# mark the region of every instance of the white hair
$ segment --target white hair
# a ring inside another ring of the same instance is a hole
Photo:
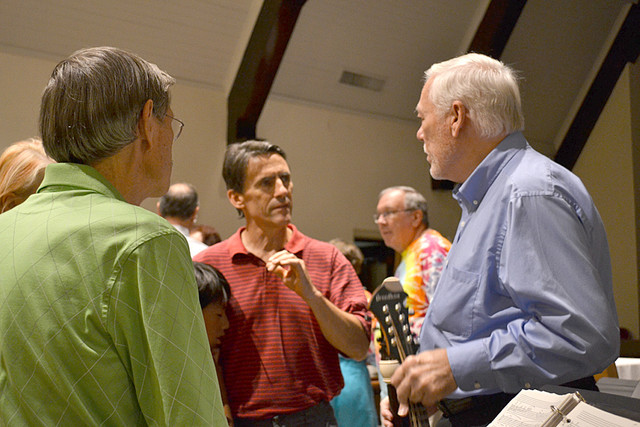
[[[521,101],[516,72],[511,68],[499,61],[484,55],[475,53],[470,53],[446,61],[434,64],[425,73],[425,82],[431,79],[431,85],[429,91],[429,98],[438,112],[442,116],[449,112],[454,101],[462,102],[481,136],[489,138],[524,130],[524,119],[521,107]]]

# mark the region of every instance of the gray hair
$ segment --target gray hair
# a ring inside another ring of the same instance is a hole
[[[156,118],[163,119],[170,104],[169,88],[175,83],[175,79],[152,64],[132,53],[112,47],[96,47],[77,51],[55,67],[42,96],[39,125],[45,150],[49,156],[59,162],[71,162],[91,165],[115,154],[137,137],[137,125],[143,107],[150,98],[153,102],[153,113]]]
[[[404,195],[404,205],[406,210],[418,210],[423,213],[422,222],[428,229],[429,226],[427,201],[424,196],[412,187],[408,186],[393,186],[382,190],[378,196],[378,201],[386,194],[393,191],[402,191]]]
[[[475,53],[470,53],[431,66],[425,73],[425,81],[432,79],[429,95],[429,99],[435,106],[441,117],[449,112],[454,101],[461,101],[469,112],[469,116],[476,124],[476,129],[481,136],[489,138],[498,136],[504,133],[508,134],[524,129],[524,119],[521,107],[521,100],[516,72],[511,68],[499,61],[484,55]]]

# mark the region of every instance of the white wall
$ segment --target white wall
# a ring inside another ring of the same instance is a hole
[[[630,74],[628,66],[621,76],[573,170],[582,179],[589,191],[605,223],[611,253],[614,289],[620,325],[629,329],[636,339],[640,336],[638,308],[637,246],[635,228],[635,220],[636,210],[634,196],[634,181],[631,131],[632,127],[630,103]]]

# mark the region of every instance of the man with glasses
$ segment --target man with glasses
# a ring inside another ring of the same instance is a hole
[[[429,226],[427,203],[424,197],[413,188],[406,186],[396,186],[383,189],[378,197],[377,212],[374,216],[374,221],[377,225],[385,244],[401,255],[401,261],[395,272],[408,296],[408,307],[413,313],[410,320],[413,334],[418,335],[426,312],[433,295],[451,243],[438,232]]]
[[[394,274],[400,281],[404,290],[407,294],[407,304],[411,314],[409,320],[411,331],[415,336],[419,336],[423,321],[432,298],[448,253],[451,243],[438,232],[429,226],[426,198],[412,187],[404,186],[393,186],[380,191],[374,220],[386,245],[401,255],[401,261]],[[387,395],[386,383],[380,381],[382,398]]]
[[[193,267],[187,244],[181,234],[162,218],[138,205],[147,197],[161,197],[169,187],[172,165],[172,144],[179,135],[183,123],[172,117],[169,89],[176,81],[156,66],[126,51],[108,47],[80,50],[56,66],[43,93],[40,114],[40,129],[45,150],[57,163],[48,166],[38,192],[21,205],[0,216],[0,376],[0,425],[226,425],[217,379],[201,312]]]
[[[419,355],[407,357],[391,377],[400,403],[399,415],[407,414],[409,401],[420,402],[432,412],[438,404],[445,417],[439,425],[478,426],[489,424],[516,393],[523,389],[554,385],[597,390],[593,376],[611,364],[618,355],[620,335],[612,285],[611,265],[605,228],[587,189],[574,174],[532,149],[523,135],[524,122],[517,72],[499,61],[482,54],[470,53],[431,66],[425,73],[425,80],[416,109],[420,124],[417,133],[434,179],[446,179],[456,183],[452,195],[461,208],[462,216],[433,300],[422,325]],[[386,400],[381,406],[385,426],[392,426],[393,415]]]

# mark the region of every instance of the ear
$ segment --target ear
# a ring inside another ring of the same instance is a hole
[[[143,148],[148,149],[155,140],[155,135],[157,128],[156,120],[153,114],[153,101],[149,98],[145,103],[139,118],[137,130],[138,130],[138,139],[141,140]]]
[[[451,136],[458,137],[463,127],[466,123],[466,118],[467,112],[465,106],[459,101],[454,101],[452,105],[451,111],[449,116]]]
[[[229,189],[227,192],[227,196],[229,200],[233,207],[239,210],[243,210],[244,206],[244,200],[243,195],[235,191],[236,190]]]
[[[417,228],[422,222],[423,212],[420,210],[416,210],[411,212],[411,225]]]
[[[194,223],[195,223],[197,216],[199,212],[199,206],[196,206],[196,207],[190,219],[192,219]]]

